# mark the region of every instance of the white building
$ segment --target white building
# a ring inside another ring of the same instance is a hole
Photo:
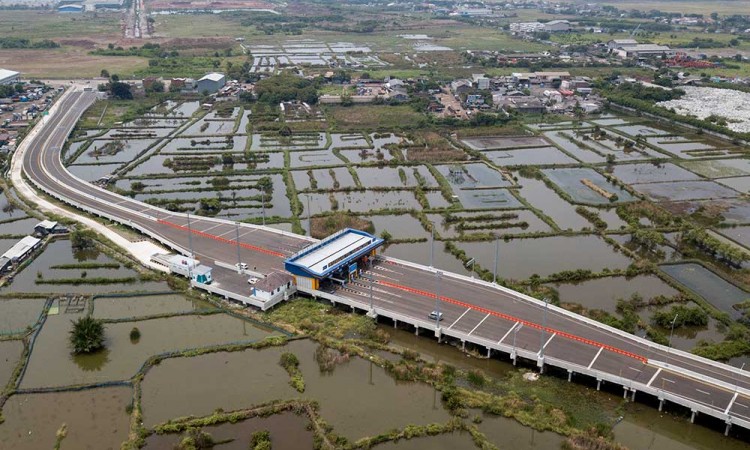
[[[14,84],[20,82],[20,73],[15,71],[4,69],[0,69],[0,85]]]
[[[6,258],[14,263],[26,258],[32,251],[38,247],[41,241],[40,239],[30,236],[26,236],[19,241],[3,254],[0,258]]]
[[[539,32],[544,31],[544,24],[537,22],[522,22],[518,23],[510,23],[510,31],[515,32],[528,33]]]
[[[653,57],[658,57],[663,55],[667,57],[672,57],[675,53],[670,47],[661,45],[651,44],[640,44],[624,48],[619,48],[613,51],[619,57],[623,59],[627,59],[631,58],[638,59]]]
[[[225,85],[226,81],[225,75],[220,73],[209,73],[197,81],[196,88],[199,93],[206,92],[210,94],[218,92]]]
[[[616,39],[608,41],[607,46],[610,51],[615,50],[621,48],[626,48],[636,46],[638,45],[638,41],[634,39]]]
[[[252,287],[251,296],[256,298],[266,303],[270,302],[275,303],[279,301],[288,299],[292,294],[296,292],[295,278],[289,273],[279,271],[275,271],[270,273],[265,277],[257,281]]]
[[[484,74],[472,74],[472,77],[473,81],[476,85],[477,89],[484,90],[486,90],[490,88],[490,82],[489,78],[485,77]]]
[[[543,24],[544,29],[542,30],[549,32],[566,32],[571,30],[570,22],[567,20],[553,20]]]

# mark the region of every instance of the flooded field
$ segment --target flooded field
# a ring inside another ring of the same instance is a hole
[[[282,348],[271,348],[241,352],[212,354],[188,359],[173,359],[164,362],[150,371],[143,383],[143,411],[147,427],[171,418],[188,414],[206,415],[218,407],[230,410],[277,398],[291,398],[300,396],[318,400],[321,406],[320,413],[336,432],[352,439],[384,432],[407,423],[424,424],[448,420],[449,416],[440,403],[439,394],[428,386],[415,383],[397,383],[379,367],[359,358],[354,358],[339,366],[330,374],[321,374],[313,355],[317,344],[308,341],[295,341]],[[281,351],[290,351],[297,355],[306,385],[305,394],[298,394],[284,380],[288,377],[277,363]],[[219,382],[228,379],[235,380],[230,384]],[[353,396],[357,396],[358,402],[350,402]]]
[[[365,219],[371,221],[375,229],[375,234],[379,236],[383,231],[387,231],[396,239],[428,238],[430,233],[424,229],[418,219],[408,214],[400,215],[366,216]]]
[[[655,183],[669,181],[694,181],[702,179],[699,176],[672,163],[648,163],[646,164],[637,164],[619,165],[615,166],[612,174],[624,183],[630,184]]]
[[[605,268],[614,269],[624,269],[632,262],[628,257],[616,252],[600,238],[595,236],[576,236],[574,237],[555,237],[532,239],[515,239],[508,242],[500,241],[498,276],[524,281],[535,273],[543,277],[566,270],[585,269],[599,271]],[[466,251],[467,255],[474,258],[483,268],[492,269],[494,264],[494,246],[484,242],[457,242],[457,246]]]
[[[539,148],[531,148],[519,150],[500,150],[484,152],[484,155],[494,164],[501,166],[549,165],[557,164],[561,165],[566,164],[576,164],[577,161],[554,147],[541,147]]]
[[[407,210],[421,208],[412,191],[394,191],[378,192],[376,196],[369,192],[354,191],[356,192],[337,192],[329,194],[323,194],[315,193],[311,194],[300,194],[299,199],[303,206],[307,207],[307,199],[308,195],[310,200],[310,212],[314,215],[334,210],[340,210],[364,213],[385,209],[392,209]]]
[[[13,373],[22,356],[24,346],[22,341],[18,340],[9,340],[5,341],[0,341],[0,385],[4,388],[10,380]]]
[[[115,260],[104,254],[97,251],[81,253],[73,251],[69,240],[56,240],[49,243],[41,256],[36,258],[27,268],[16,276],[11,284],[2,288],[1,291],[6,293],[25,292],[36,293],[49,292],[88,293],[98,293],[102,291],[102,286],[95,284],[73,284],[64,280],[107,278],[111,279],[105,287],[109,292],[144,291],[162,291],[169,290],[165,282],[141,282],[138,278],[138,274],[134,270],[123,267]],[[102,264],[116,264],[118,268],[76,269],[77,268],[66,269],[52,268],[56,266],[74,265],[83,262]],[[123,283],[110,282],[121,278]],[[82,277],[82,271],[87,273]]]
[[[543,147],[547,145],[546,141],[540,137],[520,136],[511,137],[499,136],[481,136],[483,137],[462,138],[461,142],[473,149],[481,151],[486,150],[513,149],[527,147]]]
[[[420,242],[418,243],[407,243],[391,244],[384,247],[380,253],[386,256],[427,265],[429,265],[430,259],[430,242]],[[434,242],[434,259],[433,266],[442,270],[446,270],[457,273],[468,274],[469,272],[457,258],[444,251],[444,244],[438,241]]]
[[[606,204],[627,202],[633,200],[633,197],[626,191],[614,185],[610,182],[602,175],[592,169],[582,168],[570,168],[568,169],[546,169],[542,171],[550,180],[561,188],[565,192],[576,202],[581,203],[601,205]]]
[[[94,299],[93,317],[107,319],[117,319],[152,316],[152,315],[214,309],[210,303],[193,299],[189,299],[184,296],[175,294],[161,294],[156,295],[125,297],[98,297]]]
[[[44,307],[46,300],[42,298],[29,298],[27,299],[0,299],[0,334],[7,334],[24,331],[28,327],[32,326],[37,322]]]
[[[637,191],[649,197],[655,201],[676,201],[706,199],[712,199],[733,198],[739,196],[738,192],[723,186],[713,181],[682,181],[678,182],[672,182],[641,184],[634,184],[632,187]]]
[[[183,316],[132,322],[105,324],[105,350],[89,355],[72,355],[67,338],[72,322],[78,316],[72,313],[48,317],[37,339],[21,384],[23,388],[73,385],[125,379],[132,377],[149,356],[165,352],[242,341],[252,341],[264,338],[272,333],[239,319],[223,314],[216,314],[205,316]],[[130,339],[130,332],[135,326],[140,330],[141,338],[135,341]],[[46,370],[51,364],[56,368],[54,372]]]
[[[126,406],[131,402],[132,392],[130,387],[109,387],[75,392],[13,395],[8,399],[3,408],[4,423],[0,424],[0,440],[5,448],[17,450],[53,449],[56,439],[56,432],[64,423],[67,427],[67,434],[62,448],[89,450],[117,450],[127,437],[130,417],[126,412]]]
[[[520,187],[518,190],[520,196],[524,198],[534,207],[540,210],[562,229],[567,229],[578,230],[591,226],[590,222],[576,212],[575,207],[563,199],[553,190],[545,185],[543,181],[531,178],[527,178],[519,177]]]
[[[590,280],[579,283],[569,284],[552,284],[554,288],[558,290],[561,302],[568,303],[577,303],[588,309],[601,309],[612,313],[616,312],[616,303],[618,299],[629,299],[632,295],[637,294],[648,300],[658,295],[669,296],[677,294],[676,290],[657,277],[650,275],[642,275],[633,278],[617,277],[610,277]]]
[[[245,450],[249,448],[250,438],[253,433],[259,431],[269,431],[274,450],[292,450],[313,448],[313,434],[308,428],[309,420],[304,416],[289,412],[262,418],[254,418],[234,423],[228,423],[205,427],[201,430],[211,435],[216,442],[222,442],[229,441],[216,446],[222,450]],[[181,435],[167,434],[161,435],[155,434],[146,439],[145,449],[152,450],[172,449],[180,443]]]
[[[725,312],[735,319],[741,316],[739,312],[733,308],[733,305],[747,300],[749,294],[715,274],[709,270],[698,264],[692,263],[684,264],[672,264],[659,266],[663,271],[680,283],[696,293],[721,311]]]

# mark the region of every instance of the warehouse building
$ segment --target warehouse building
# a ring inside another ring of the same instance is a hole
[[[197,81],[196,86],[196,90],[200,93],[207,92],[211,94],[218,92],[225,85],[226,81],[225,75],[220,73],[209,73]]]
[[[0,258],[7,258],[10,262],[16,263],[26,258],[34,250],[39,247],[41,240],[31,236],[26,236],[5,252]]]
[[[20,82],[20,73],[10,70],[4,69],[0,69],[0,85],[14,84]]]
[[[84,6],[79,4],[67,4],[65,5],[60,5],[58,8],[58,12],[63,13],[82,13],[84,10]]]

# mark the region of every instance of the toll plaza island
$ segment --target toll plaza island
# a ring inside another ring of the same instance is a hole
[[[326,283],[335,282],[343,285],[359,277],[363,268],[367,268],[375,254],[377,248],[383,244],[384,240],[363,231],[348,228],[338,232],[319,242],[304,249],[285,260],[285,269],[296,277],[297,286],[317,290]]]

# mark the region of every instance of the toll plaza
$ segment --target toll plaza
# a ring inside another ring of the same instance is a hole
[[[361,270],[367,266],[376,253],[376,249],[383,244],[384,240],[363,231],[347,228],[336,233],[323,240],[300,251],[285,261],[285,269],[296,277],[297,286],[319,290],[322,283],[333,282],[343,285],[360,276]]]

